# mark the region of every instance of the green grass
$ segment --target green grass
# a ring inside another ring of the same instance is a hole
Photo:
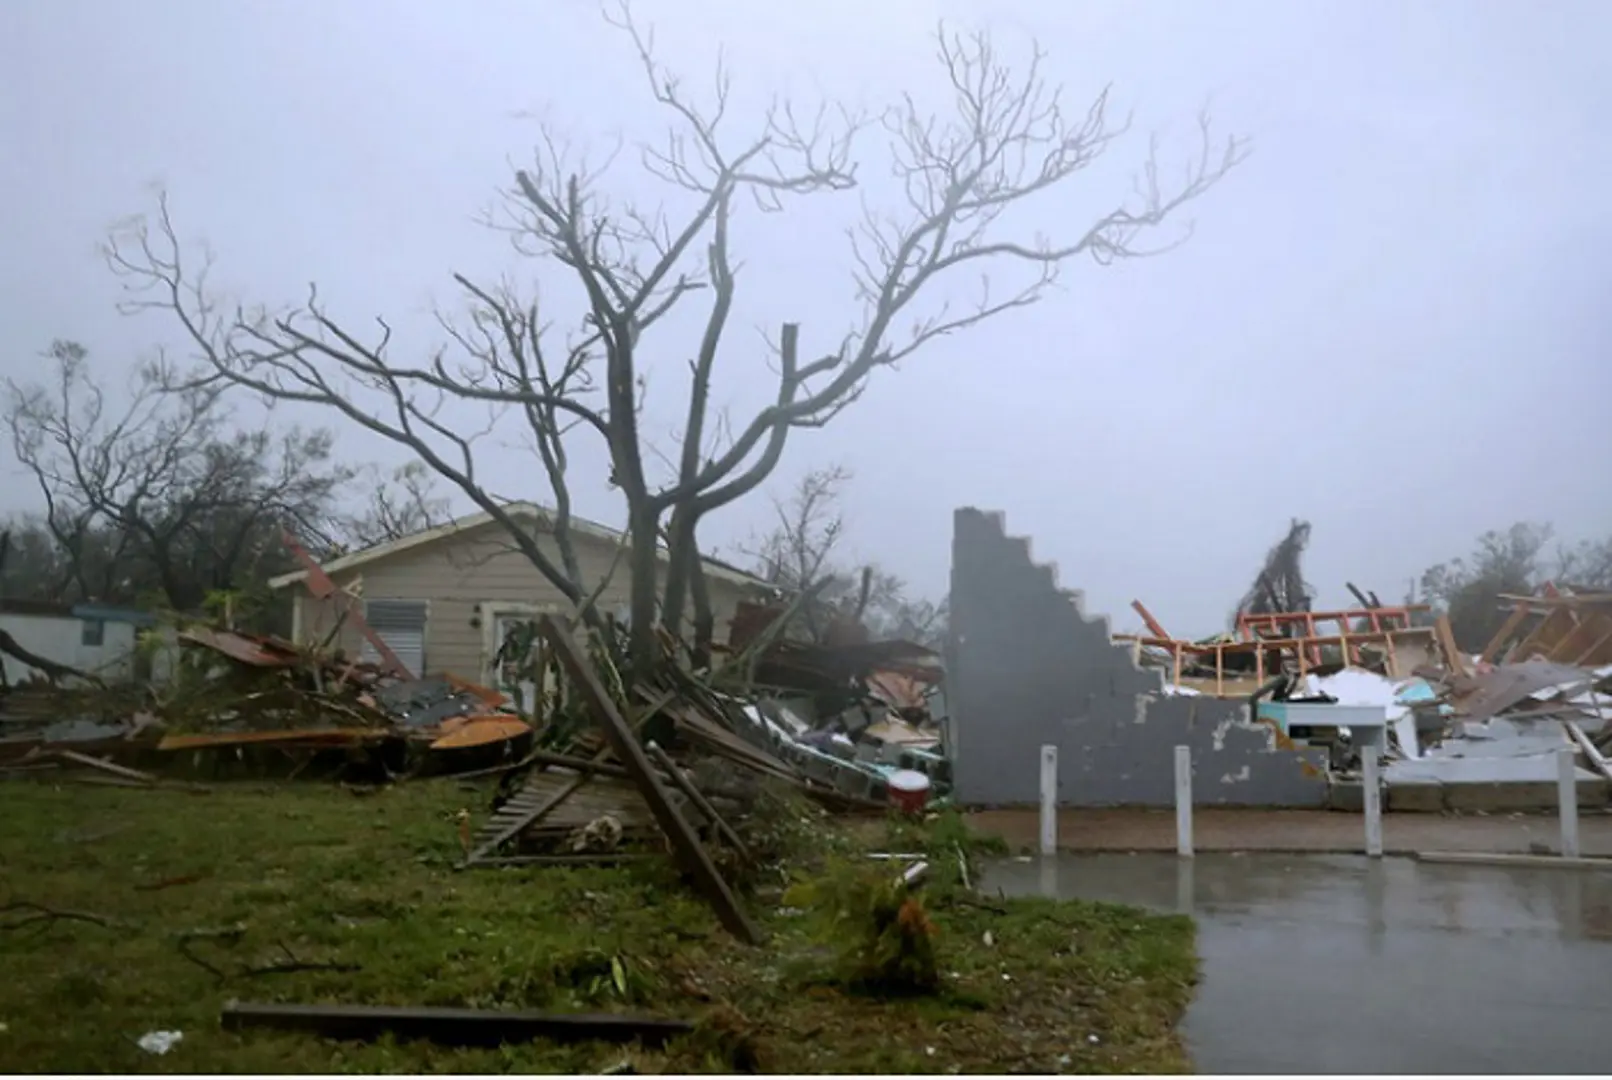
[[[952,816],[923,829],[902,825],[871,831],[807,826],[815,851],[755,886],[745,902],[770,939],[760,950],[737,945],[663,860],[611,868],[452,870],[459,848],[454,815],[464,806],[481,818],[488,794],[446,781],[404,784],[361,798],[337,786],[238,784],[206,794],[21,783],[0,784],[0,907],[21,902],[103,917],[111,924],[56,918],[0,931],[0,1072],[596,1072],[629,1057],[638,1071],[911,1072],[1178,1072],[1188,1068],[1174,1030],[1197,977],[1191,921],[1114,906],[1033,898],[969,900],[958,884],[956,846],[981,847]],[[338,1043],[302,1035],[220,1030],[219,1006],[231,1000],[635,1011],[693,1019],[699,1030],[662,1050],[535,1042],[492,1050],[458,1050],[417,1042]],[[832,921],[784,904],[819,881],[895,870],[862,857],[869,848],[932,851],[936,873],[920,892],[932,921],[943,990],[925,997],[882,1001],[853,992],[834,976],[845,950]],[[135,1039],[157,1029],[183,1031],[183,1040],[165,1057],[138,1050]],[[286,959],[358,966],[358,970],[250,974]]]

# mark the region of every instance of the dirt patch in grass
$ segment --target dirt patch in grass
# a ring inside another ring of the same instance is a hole
[[[638,1072],[1176,1072],[1188,1068],[1174,1030],[1197,977],[1191,921],[1117,906],[1039,899],[973,898],[961,885],[956,851],[977,846],[953,817],[928,826],[846,830],[815,824],[816,854],[760,878],[745,901],[770,938],[761,950],[738,945],[663,860],[605,868],[538,868],[456,871],[458,810],[483,811],[487,793],[446,782],[400,785],[363,798],[325,785],[229,786],[208,795],[15,783],[0,788],[0,908],[24,903],[96,918],[40,918],[38,908],[11,907],[0,919],[0,1068],[11,1073],[596,1072],[629,1059]],[[418,1042],[337,1043],[303,1035],[223,1032],[218,1009],[229,999],[639,1012],[691,1019],[698,1030],[662,1049],[543,1042],[462,1051]],[[942,978],[937,994],[884,1000],[856,991],[843,979],[844,929],[798,897],[825,881],[900,869],[866,859],[868,849],[928,852],[934,870],[920,892]],[[140,1050],[135,1040],[154,1030],[180,1030],[184,1038],[165,1056]]]

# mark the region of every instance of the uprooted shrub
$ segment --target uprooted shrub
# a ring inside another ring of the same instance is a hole
[[[942,982],[938,966],[935,928],[921,898],[905,884],[881,870],[835,868],[813,882],[796,885],[785,894],[786,905],[811,907],[825,923],[826,937],[838,944],[833,980],[858,992],[884,997],[928,995],[939,991]]]

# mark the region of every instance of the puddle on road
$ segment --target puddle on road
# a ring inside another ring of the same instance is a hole
[[[1006,860],[989,867],[982,885],[992,891],[1069,896],[1192,914],[1197,920],[1204,977],[1183,1029],[1199,1071],[1214,1073],[1332,1073],[1605,1072],[1602,1034],[1612,1022],[1612,995],[1605,990],[1612,967],[1612,873],[1423,864],[1404,859],[1213,853],[1186,859],[1156,854],[1063,855],[1052,859]]]

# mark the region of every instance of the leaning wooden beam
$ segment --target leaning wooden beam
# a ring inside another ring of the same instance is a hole
[[[1448,669],[1454,674],[1462,676],[1468,674],[1466,657],[1461,653],[1453,634],[1453,629],[1447,615],[1440,613],[1435,622],[1435,637]]]
[[[1514,607],[1504,622],[1485,646],[1480,655],[1482,663],[1493,664],[1498,657],[1501,649],[1533,611],[1529,603],[1523,602]]]
[[[1575,666],[1583,666],[1590,665],[1595,659],[1612,641],[1612,627],[1609,627],[1606,633],[1593,644],[1570,662]]]
[[[307,575],[304,584],[311,595],[320,600],[339,593],[342,598],[339,609],[344,619],[350,619],[354,626],[376,651],[384,666],[405,679],[413,679],[415,675],[411,673],[385,641],[368,623],[351,594],[340,590],[289,530],[282,530],[283,541],[290,552],[302,565]]]
[[[1569,609],[1560,607],[1554,609],[1511,649],[1507,656],[1508,662],[1525,662],[1535,654],[1548,652],[1549,648],[1576,624]]]
[[[687,1021],[621,1014],[566,1014],[531,1011],[497,1011],[464,1008],[261,1004],[230,1001],[221,1011],[221,1026],[226,1030],[238,1031],[255,1028],[298,1031],[339,1040],[373,1040],[390,1033],[402,1039],[421,1039],[445,1045],[489,1047],[544,1038],[562,1042],[603,1041],[660,1045],[694,1029]]]
[[[677,767],[663,748],[652,742],[647,747],[649,754],[678,788],[695,806],[739,856],[747,863],[752,861],[749,851],[734,829],[722,818],[702,793]]]
[[[760,944],[763,936],[743,911],[726,881],[722,877],[687,821],[671,803],[669,795],[627,721],[621,715],[567,628],[548,614],[538,619],[538,631],[547,639],[575,687],[592,712],[620,762],[628,771],[680,862],[728,930],[747,944]]]
[[[1569,664],[1589,646],[1593,646],[1604,632],[1606,620],[1602,618],[1582,617],[1579,622],[1552,645],[1547,656],[1551,661],[1562,664]]]
[[[1142,619],[1144,624],[1150,633],[1156,637],[1166,638],[1170,636],[1162,627],[1162,626],[1142,603],[1138,600],[1133,600],[1131,604],[1133,608]]]

